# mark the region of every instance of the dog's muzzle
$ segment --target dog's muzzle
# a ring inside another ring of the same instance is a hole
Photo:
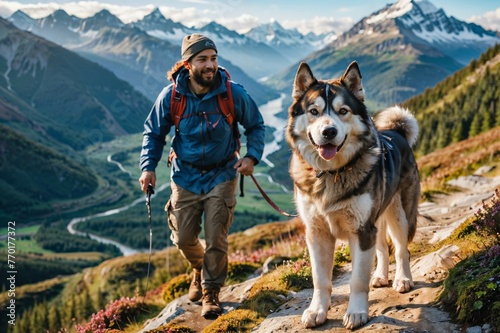
[[[310,132],[309,131],[308,135],[310,142],[314,145],[318,152],[321,157],[327,161],[333,159],[338,152],[342,148],[346,141],[348,135],[346,135],[341,144],[337,146],[333,144],[329,143],[322,145],[316,144]],[[322,135],[325,139],[330,140],[336,137],[338,133],[336,127],[329,127],[322,130]]]

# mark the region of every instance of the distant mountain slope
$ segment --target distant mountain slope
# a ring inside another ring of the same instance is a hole
[[[281,69],[284,64],[291,62],[279,52],[267,44],[250,38],[227,28],[215,22],[211,22],[199,28],[189,28],[164,17],[158,9],[147,15],[142,19],[131,24],[138,27],[150,35],[169,42],[180,47],[183,37],[188,34],[196,33],[200,33],[209,37],[216,43],[220,55],[230,60],[234,65],[239,67],[254,79],[276,73]]]
[[[94,38],[72,49],[72,50],[110,70],[122,79],[130,83],[139,91],[149,98],[149,100],[154,101],[161,89],[169,83],[166,77],[166,73],[177,60],[180,53],[180,47],[169,42],[151,36],[139,29],[128,26],[117,28],[101,28],[95,31]]]
[[[419,139],[415,150],[420,154],[424,155],[437,149],[468,138],[500,125],[500,43],[486,51],[477,61],[472,61],[471,64],[441,82],[433,88],[427,90],[422,94],[408,100],[402,104],[416,113],[420,128]]]
[[[73,50],[111,70],[122,79],[133,84],[135,88],[150,99],[154,101],[161,90],[170,83],[166,78],[166,74],[176,62],[180,60],[180,45],[174,44],[168,41],[154,37],[136,27],[125,26],[120,28],[101,28],[93,39],[73,49]],[[271,99],[279,97],[277,93],[267,88],[250,77],[226,58],[223,53],[219,58],[219,64],[227,68],[234,80],[244,85],[258,104],[262,104]]]
[[[401,102],[422,92],[427,88],[433,86],[460,68],[473,58],[477,57],[489,47],[500,41],[494,32],[487,31],[483,28],[447,17],[442,9],[438,9],[426,0],[419,1],[401,0],[364,18],[328,46],[306,57],[304,61],[310,64],[314,73],[320,78],[331,78],[341,75],[349,62],[355,60],[359,62],[364,81],[367,99],[383,106]],[[270,78],[266,83],[271,86],[281,89],[290,89],[299,64],[294,64],[279,74]]]
[[[291,62],[294,62],[301,58],[306,56],[314,50],[313,45],[309,43],[304,36],[297,31],[292,32],[283,28],[278,22],[275,21],[268,24],[259,26],[250,30],[244,35],[256,41],[272,46]]]
[[[260,25],[248,31],[244,35],[254,40],[254,41],[266,44],[272,47],[280,53],[291,62],[295,62],[300,59],[323,47],[336,38],[336,34],[333,32],[318,36],[312,33],[305,35],[301,34],[297,29],[286,29],[278,22],[273,20],[272,22]]]
[[[79,164],[69,157],[55,151],[29,139],[20,133],[9,128],[4,125],[0,125],[0,188],[0,218],[5,221],[10,220],[25,221],[28,216],[33,216],[52,212],[52,208],[49,203],[52,200],[63,200],[77,198],[92,193],[97,187],[97,178],[90,170]]]
[[[38,120],[48,127],[47,118],[59,125],[57,130],[65,131],[59,135],[62,144],[70,144],[73,148],[81,149],[90,144],[108,140],[127,133],[135,133],[142,130],[142,124],[151,106],[151,102],[124,81],[120,80],[110,71],[72,52],[32,34],[18,29],[5,20],[0,19],[0,27],[2,31],[0,38],[0,69],[3,74],[0,80],[0,85],[15,98],[24,102],[44,116]],[[72,136],[70,142],[65,141]]]

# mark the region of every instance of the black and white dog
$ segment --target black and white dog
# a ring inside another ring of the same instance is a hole
[[[333,263],[336,239],[348,239],[352,262],[352,273],[349,304],[343,320],[344,327],[351,329],[364,325],[368,320],[368,293],[370,285],[380,287],[389,285],[389,256],[387,236],[390,236],[395,249],[396,271],[392,286],[398,292],[408,292],[413,285],[409,262],[408,244],[412,239],[416,230],[420,184],[416,162],[411,147],[415,143],[418,133],[418,122],[408,110],[395,106],[380,112],[373,120],[367,111],[364,101],[365,94],[358,64],[353,61],[340,79],[317,80],[305,62],[299,66],[295,79],[292,96],[294,100],[289,110],[286,139],[292,151],[289,171],[294,183],[294,196],[298,212],[306,227],[306,238],[311,261],[314,286],[314,294],[309,308],[303,313],[302,320],[306,327],[314,327],[325,322],[331,301]],[[377,266],[371,278],[375,252],[377,259]]]

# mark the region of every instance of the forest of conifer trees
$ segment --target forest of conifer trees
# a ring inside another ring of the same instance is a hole
[[[498,110],[500,98],[500,62],[484,66],[493,60],[500,54],[500,44],[488,49],[478,60],[473,60],[468,66],[454,74],[431,89],[427,89],[424,93],[408,100],[403,105],[415,113],[419,123],[419,138],[415,150],[419,157],[435,150],[487,131],[492,128],[500,125],[500,114]]]

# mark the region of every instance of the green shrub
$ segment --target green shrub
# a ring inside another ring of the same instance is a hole
[[[341,248],[336,250],[334,254],[334,260],[335,264],[338,264],[347,263],[351,262],[350,251],[349,247],[348,246],[344,246]]]
[[[311,269],[310,264],[307,260],[301,259],[297,261],[288,264],[288,269],[283,272],[281,277],[287,289],[298,291],[309,288],[313,287],[312,273]]]
[[[259,317],[255,312],[249,310],[237,309],[221,317],[203,330],[202,333],[217,333],[221,332],[228,333],[238,333],[251,332],[254,327],[264,319]]]
[[[492,246],[489,250],[483,251],[461,262],[454,268],[450,272],[449,277],[445,280],[443,293],[440,295],[440,299],[456,317],[459,321],[468,325],[481,325],[485,323],[492,325],[496,319],[500,317],[500,246]],[[492,326],[492,330],[496,331],[500,330],[500,326]]]
[[[150,330],[149,330],[144,333],[195,333],[195,331],[189,328],[184,326],[172,325],[166,324],[168,325],[163,325],[157,328]]]
[[[167,283],[163,289],[162,297],[165,302],[169,303],[172,301],[185,294],[187,294],[191,280],[191,277],[187,274],[182,274],[173,278]]]
[[[228,267],[227,283],[230,284],[240,283],[246,281],[248,277],[256,271],[260,266],[260,265],[256,263],[246,262],[240,263],[242,262],[229,262]]]

